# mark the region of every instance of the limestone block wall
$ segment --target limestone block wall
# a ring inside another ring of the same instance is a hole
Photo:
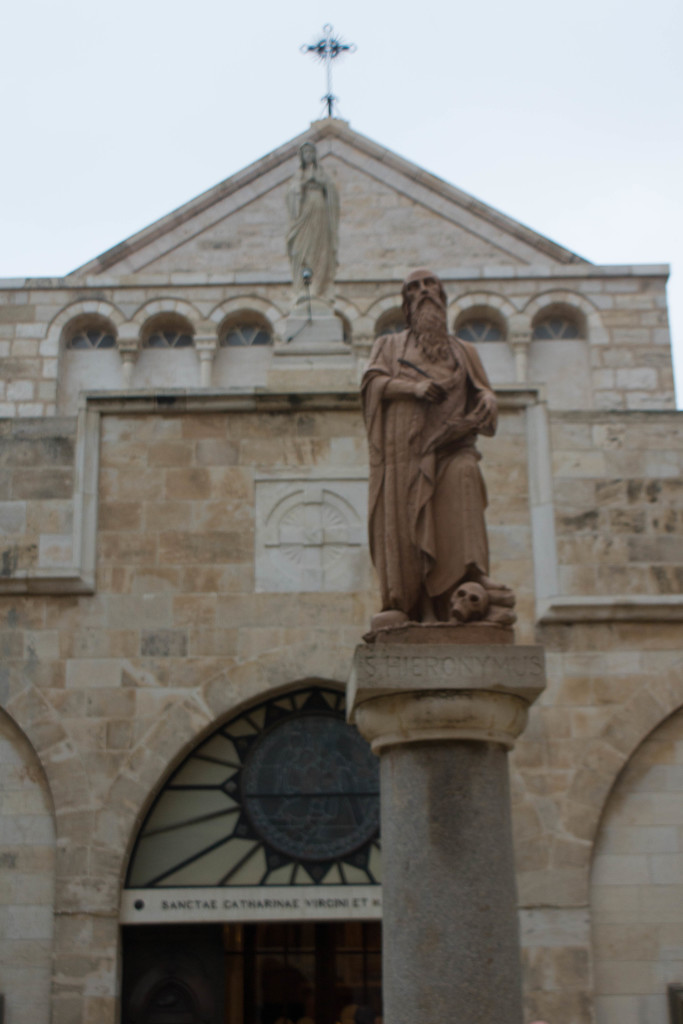
[[[679,622],[578,623],[538,628],[537,640],[545,646],[548,686],[540,701],[532,708],[528,728],[518,742],[512,756],[513,822],[529,1019],[593,1021],[594,972],[591,927],[590,873],[594,844],[603,808],[620,773],[644,738],[683,703],[683,669]]]
[[[2,847],[0,851],[0,989],[5,999],[5,1021],[9,1024],[47,1024],[50,1019],[50,994],[52,970],[53,914],[55,858],[55,833],[51,801],[43,771],[31,746],[7,714],[0,709],[0,812],[2,816]]]
[[[125,398],[92,405],[100,409],[97,569],[95,594],[56,593],[0,597],[7,691],[3,704],[36,749],[54,797],[59,856],[55,894],[56,958],[52,997],[54,1024],[115,1024],[118,986],[118,900],[136,828],[170,769],[217,723],[245,704],[308,678],[345,683],[352,652],[377,602],[357,521],[362,519],[367,440],[357,407],[339,398],[319,409],[295,395],[287,408],[265,411],[266,396],[249,411],[188,411],[182,400],[167,406]],[[518,590],[519,641],[544,643],[550,683],[513,755],[514,825],[530,1019],[592,1021],[593,966],[590,924],[590,867],[601,812],[616,778],[644,737],[683,704],[680,621],[536,623],[527,423],[528,393],[504,396],[498,438],[482,439],[494,576]],[[627,543],[677,536],[660,524],[679,522],[680,494],[649,488],[650,481],[677,482],[660,467],[674,465],[662,445],[681,428],[674,413],[596,413],[593,418],[552,415],[559,548],[569,536],[563,518],[613,508],[596,502],[600,487],[612,481],[612,457],[637,457],[640,470],[628,479],[644,480],[652,458],[659,471],[633,490],[618,488],[617,519],[596,520],[596,539],[617,534],[615,524],[629,508],[645,512],[643,534],[628,532]],[[49,472],[49,436],[73,439],[73,421],[17,421],[7,451],[30,452],[37,480]],[[333,529],[329,551],[319,541],[321,523]],[[598,557],[582,550],[575,557],[599,568]],[[51,436],[30,431],[51,425]]]
[[[71,556],[71,545],[74,475],[74,447],[77,422],[71,418],[54,417],[47,419],[21,419],[0,421],[0,578],[10,578],[16,573],[42,566],[68,562]]]
[[[95,278],[80,282],[48,279],[0,282],[0,417],[76,414],[79,390],[119,390],[126,385],[123,361],[131,360],[130,388],[201,386],[200,349],[203,345],[214,385],[227,388],[268,384],[273,351],[252,353],[254,366],[216,355],[221,326],[227,317],[246,310],[260,314],[271,326],[276,345],[284,341],[291,294],[287,276],[261,272],[228,276],[209,283],[205,275],[190,271],[145,278]],[[453,328],[469,310],[481,315],[494,315],[504,331],[504,341],[481,345],[482,358],[495,384],[527,382],[541,385],[552,408],[674,409],[674,397],[665,290],[666,277],[662,268],[615,268],[578,265],[563,267],[452,267],[439,265],[449,297],[449,322]],[[337,307],[348,327],[359,373],[381,315],[400,306],[400,280],[408,265],[393,269],[391,276],[370,281],[339,278]],[[195,340],[195,350],[139,352],[146,322],[160,313],[179,314],[188,322]],[[71,323],[96,316],[110,324],[119,350],[63,351]],[[581,326],[581,339],[554,341],[531,340],[535,321],[545,312],[560,308],[571,310]],[[312,387],[304,372],[296,389]]]
[[[674,414],[650,416],[646,413],[616,414],[555,413],[551,419],[556,532],[561,593],[570,594],[615,595],[650,594],[681,594],[683,587],[683,420]]]
[[[592,929],[594,934],[596,1010],[598,1024],[635,1024],[668,1020],[667,985],[683,983],[683,711],[676,712],[644,741],[620,776],[608,802],[600,828],[591,878]]]

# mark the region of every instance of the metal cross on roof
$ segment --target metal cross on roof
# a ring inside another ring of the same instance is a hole
[[[334,107],[337,97],[333,95],[331,78],[332,62],[347,52],[355,53],[356,45],[344,43],[340,37],[333,35],[333,26],[326,23],[323,27],[323,37],[313,44],[302,45],[301,52],[311,54],[326,65],[326,73],[327,93],[321,98],[326,105],[328,118],[334,116]]]

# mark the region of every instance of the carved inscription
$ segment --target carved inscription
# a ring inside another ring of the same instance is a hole
[[[417,679],[424,679],[436,684],[441,681],[462,682],[502,677],[506,680],[539,679],[543,677],[544,661],[541,653],[525,653],[521,651],[511,655],[499,656],[490,653],[482,654],[471,653],[452,655],[426,655],[370,653],[363,658],[364,682],[409,683]]]
[[[545,665],[543,648],[535,645],[488,645],[427,644],[423,645],[364,645],[356,649],[354,668],[349,686],[348,699],[350,706],[383,694],[424,691],[488,690],[515,694],[532,702],[545,686]]]

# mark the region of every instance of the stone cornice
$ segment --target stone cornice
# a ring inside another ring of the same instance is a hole
[[[188,272],[176,272],[166,275],[133,274],[109,278],[104,275],[91,275],[77,280],[71,277],[0,278],[0,291],[13,291],[31,289],[67,289],[80,292],[90,288],[101,292],[103,288],[171,288],[249,287],[263,285],[281,285],[289,287],[291,280],[287,273],[236,272],[222,275]],[[618,265],[598,265],[581,263],[564,265],[545,264],[517,266],[486,265],[479,267],[446,268],[440,272],[445,284],[461,281],[494,282],[510,279],[521,280],[549,279],[557,282],[566,279],[658,278],[666,280],[670,273],[670,264]],[[378,284],[395,284],[398,293],[406,267],[376,275],[371,281],[340,277],[336,280],[339,286]]]

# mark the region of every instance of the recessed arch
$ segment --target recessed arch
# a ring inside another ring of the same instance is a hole
[[[531,326],[533,340],[566,340],[585,339],[587,334],[586,316],[582,311],[571,305],[556,302],[539,310],[533,318]]]
[[[373,330],[373,336],[378,337],[387,334],[399,333],[406,329],[405,319],[403,311],[400,306],[390,306],[379,316],[375,322]]]
[[[507,323],[505,318],[498,309],[489,305],[477,304],[459,312],[453,323],[453,333],[458,337],[471,342],[505,341],[507,336]]]
[[[367,309],[364,315],[365,319],[374,324],[384,313],[395,308],[400,310],[402,306],[402,301],[399,287],[396,291],[372,302]]]
[[[247,308],[242,308],[228,314],[218,326],[218,340],[221,347],[243,346],[248,347],[266,345],[273,345],[273,327],[268,318],[259,311]]]
[[[113,304],[105,301],[92,299],[94,300],[80,300],[71,304],[60,311],[53,319],[48,326],[45,338],[41,343],[40,350],[41,355],[55,357],[59,355],[60,347],[65,337],[65,329],[73,322],[78,322],[91,317],[110,323],[116,333],[126,319],[119,309]]]
[[[128,866],[127,886],[133,890],[203,885],[229,888],[235,886],[377,884],[379,869],[379,786],[378,763],[365,739],[346,721],[343,688],[309,681],[252,704],[214,729],[195,746],[165,782],[144,819]]]
[[[244,315],[254,314],[259,316],[269,324],[274,340],[280,339],[284,334],[286,316],[281,309],[271,302],[255,295],[246,294],[228,299],[216,306],[209,315],[208,321],[214,324],[218,333],[226,322],[235,315]]]
[[[609,340],[598,309],[591,301],[581,294],[567,289],[556,289],[543,292],[535,296],[527,303],[522,312],[527,317],[530,330],[543,316],[552,314],[553,310],[563,310],[575,317],[583,326],[583,337],[591,344],[606,344]]]
[[[505,326],[510,318],[518,315],[518,309],[509,299],[497,293],[482,290],[463,294],[452,300],[448,306],[448,322],[454,326],[469,316],[472,317],[480,313],[486,314],[500,324]]]
[[[683,854],[683,709],[673,712],[644,738],[622,769],[607,800],[596,837],[590,880],[590,899],[595,983],[595,1002],[599,1021],[636,1019],[646,1004],[648,1019],[668,1020],[666,982],[680,983],[683,969],[679,905]]]
[[[137,325],[141,335],[146,324],[154,318],[163,315],[183,317],[191,326],[195,334],[197,325],[204,319],[194,305],[184,300],[169,296],[161,297],[147,301],[138,309],[130,320]]]
[[[168,348],[192,348],[195,330],[192,321],[181,313],[165,311],[154,314],[147,319],[142,326],[141,333],[141,339],[142,347],[159,349]]]
[[[126,868],[140,824],[166,780],[195,745],[207,737],[214,728],[253,704],[297,686],[314,682],[341,689],[348,670],[348,649],[340,645],[319,645],[293,644],[284,649],[272,651],[218,673],[203,683],[200,692],[168,708],[151,731],[144,736],[130,754],[103,800],[103,809],[115,805],[120,811],[115,821],[108,821],[107,828],[116,829],[118,840],[114,847],[122,851],[118,864],[119,890],[123,883]]]
[[[576,835],[587,842],[586,870],[588,865],[599,825],[608,799],[620,774],[629,760],[647,737],[671,715],[683,707],[683,661],[679,661],[659,676],[658,684],[634,694],[605,726],[600,734],[588,746],[565,799],[561,817],[563,830],[570,835]]]
[[[0,764],[2,768],[3,820],[2,857],[3,897],[3,918],[12,925],[3,930],[3,992],[10,1013],[21,1015],[21,1007],[28,1007],[30,1019],[37,1024],[48,1024],[51,973],[55,927],[54,907],[57,855],[56,832],[53,798],[43,764],[32,742],[13,716],[0,707]]]

